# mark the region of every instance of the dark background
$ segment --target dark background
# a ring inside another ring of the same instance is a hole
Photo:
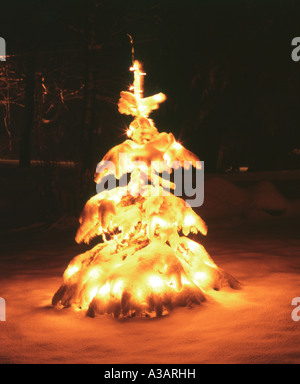
[[[152,115],[159,130],[173,133],[176,138],[205,161],[205,168],[208,173],[236,171],[242,166],[248,166],[250,171],[274,171],[300,169],[300,62],[293,62],[291,40],[300,34],[300,3],[295,0],[241,0],[237,1],[195,0],[139,0],[47,0],[31,1],[12,0],[1,1],[0,34],[7,41],[7,63],[0,62],[0,158],[18,160],[21,168],[28,168],[32,160],[41,160],[51,168],[45,166],[44,178],[53,182],[58,171],[52,162],[75,161],[75,173],[69,181],[74,185],[93,185],[93,174],[97,163],[110,148],[122,142],[131,119],[119,113],[117,107],[120,91],[126,90],[132,80],[131,66],[131,48],[128,33],[134,38],[135,57],[145,63],[145,96],[162,91],[169,99]],[[81,191],[75,199],[83,203],[91,192]]]

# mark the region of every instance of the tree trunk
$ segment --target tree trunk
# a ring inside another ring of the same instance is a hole
[[[95,69],[95,51],[88,49],[87,51],[85,75],[85,85],[84,108],[83,120],[82,135],[82,163],[83,171],[90,170],[93,165],[93,133],[95,122],[95,102],[96,98]]]
[[[31,163],[31,136],[32,130],[34,123],[34,104],[35,84],[35,68],[36,60],[34,52],[30,52],[28,58],[27,65],[27,69],[25,91],[25,109],[24,126],[21,137],[19,165],[22,167],[29,167]]]
[[[85,87],[83,110],[83,117],[81,137],[80,165],[77,191],[78,191],[79,202],[82,202],[91,196],[95,189],[93,178],[96,169],[96,165],[94,163],[94,157],[93,132],[95,128],[95,112],[96,92],[95,63],[96,59],[95,38],[95,11],[93,2],[91,2],[91,6],[88,11],[86,27],[85,34],[86,32],[86,56],[84,81]],[[82,206],[76,208],[82,211]]]

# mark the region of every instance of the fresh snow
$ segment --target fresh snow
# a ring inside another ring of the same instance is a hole
[[[61,283],[63,272],[72,258],[91,247],[79,246],[73,241],[77,227],[55,226],[47,230],[37,226],[4,233],[1,237],[0,264],[0,296],[6,300],[6,322],[0,322],[0,363],[181,363],[300,363],[300,322],[292,321],[292,300],[300,295],[300,248],[299,201],[286,198],[269,184],[262,181],[246,188],[220,178],[212,178],[206,182],[206,202],[198,211],[207,222],[209,230],[206,237],[193,237],[203,244],[217,265],[238,279],[242,284],[242,290],[224,289],[220,291],[207,292],[208,301],[193,308],[177,308],[168,316],[156,319],[131,319],[123,321],[103,316],[91,318],[70,308],[60,310],[50,306],[52,297]]]

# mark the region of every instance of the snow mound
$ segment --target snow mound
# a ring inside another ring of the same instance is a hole
[[[222,219],[222,226],[249,220],[262,220],[269,218],[291,214],[293,213],[300,203],[296,201],[291,202],[287,200],[271,182],[266,180],[257,182],[251,189],[248,185],[244,188],[220,177],[214,177],[205,181],[205,193],[203,206],[194,210],[199,214],[210,224],[218,221]]]
[[[205,219],[224,218],[222,217],[231,218],[240,218],[243,214],[244,207],[248,200],[248,191],[242,188],[237,186],[230,182],[222,178],[216,177],[205,181],[205,190],[204,203],[200,210],[202,215]]]
[[[250,195],[249,208],[249,212],[253,213],[258,212],[263,212],[273,216],[278,216],[283,214],[286,212],[288,203],[284,196],[281,195],[281,194],[273,184],[268,181],[262,181],[256,185],[254,189]]]

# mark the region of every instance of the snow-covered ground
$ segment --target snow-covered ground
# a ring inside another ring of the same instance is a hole
[[[100,316],[93,318],[86,317],[83,313],[68,309],[59,310],[51,307],[52,296],[61,284],[63,272],[71,259],[89,247],[77,245],[74,240],[76,228],[58,225],[50,229],[34,227],[10,232],[1,237],[0,260],[0,296],[6,300],[6,322],[0,322],[0,363],[182,363],[300,363],[300,322],[293,322],[291,315],[293,310],[292,299],[300,296],[300,246],[299,201],[288,199],[268,182],[257,182],[245,188],[218,178],[211,178],[206,182],[205,203],[199,212],[208,223],[209,231],[206,238],[199,238],[216,263],[243,283],[241,290],[226,289],[218,292],[207,292],[207,302],[191,309],[179,307],[166,317],[157,319],[133,319],[122,321]]]

